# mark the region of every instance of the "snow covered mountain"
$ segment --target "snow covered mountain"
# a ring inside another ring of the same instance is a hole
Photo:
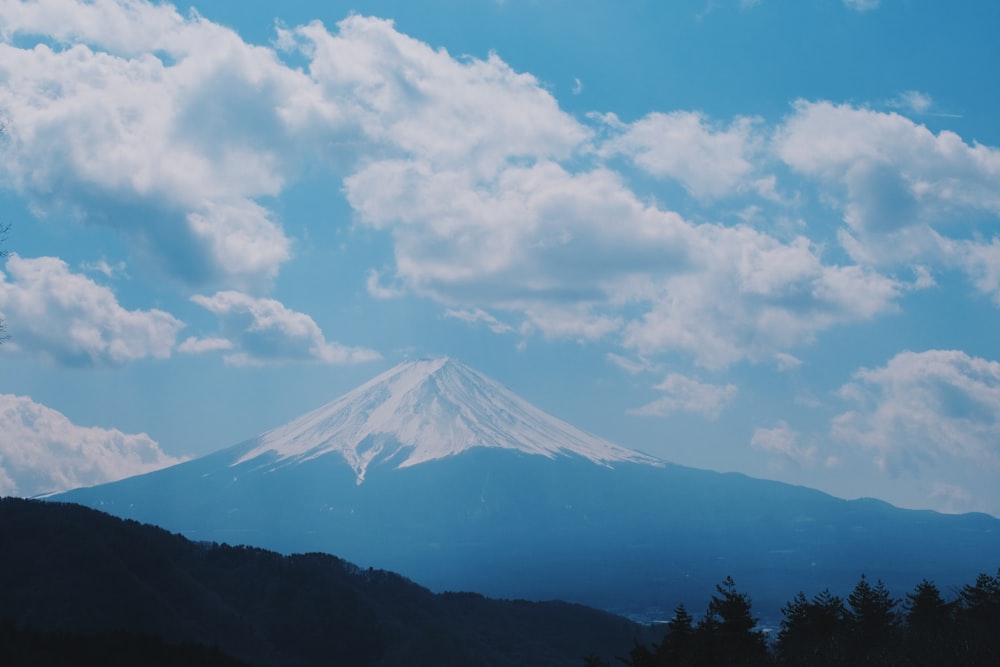
[[[602,465],[623,462],[663,465],[658,459],[622,447],[578,429],[542,411],[498,383],[458,361],[446,357],[402,363],[338,399],[260,437],[259,443],[240,456],[233,465],[267,456],[270,467],[305,462],[331,453],[341,456],[356,473],[358,484],[362,483],[372,462],[385,462],[401,468],[448,457],[476,447],[507,449],[550,458],[576,455]]]
[[[902,594],[926,577],[942,588],[962,584],[1000,565],[1000,520],[984,515],[953,516],[900,509],[874,500],[841,500],[811,489],[670,464],[588,434],[542,412],[497,383],[455,360],[438,359],[403,363],[330,404],[249,441],[179,465],[112,483],[73,491],[55,497],[178,531],[193,539],[255,545],[287,553],[323,550],[359,564],[393,570],[435,590],[469,590],[501,598],[562,599],[649,617],[668,615],[678,602],[696,610],[729,574],[752,595],[757,612],[776,621],[779,607],[801,590],[810,596],[825,588],[846,595],[862,572]]]

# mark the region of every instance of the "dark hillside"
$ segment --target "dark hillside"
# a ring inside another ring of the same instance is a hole
[[[610,657],[626,652],[636,639],[645,639],[644,630],[625,619],[577,605],[492,600],[473,594],[437,595],[397,575],[379,570],[364,570],[338,558],[322,554],[284,556],[262,549],[193,542],[158,528],[117,518],[77,505],[6,498],[0,501],[0,617],[32,630],[90,634],[124,632],[158,636],[168,642],[217,646],[230,655],[256,664],[293,665],[329,664],[362,665],[576,665],[592,650]]]

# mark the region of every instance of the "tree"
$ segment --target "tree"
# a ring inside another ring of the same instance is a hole
[[[906,594],[905,607],[905,629],[906,647],[911,664],[928,666],[954,663],[956,656],[954,650],[956,642],[954,604],[945,602],[936,586],[925,579],[912,592]]]
[[[841,598],[825,590],[808,601],[801,592],[782,609],[783,619],[779,630],[776,648],[781,663],[806,667],[822,667],[846,664],[845,641],[847,613]]]
[[[751,600],[746,594],[737,592],[734,581],[728,576],[723,583],[716,586],[717,592],[710,600],[706,616],[699,624],[696,631],[699,649],[708,649],[709,653],[700,654],[702,658],[711,655],[711,659],[708,664],[727,665],[746,667],[767,664],[768,655],[764,634],[756,629],[757,619],[751,615]]]
[[[898,620],[895,609],[899,601],[892,599],[881,579],[873,587],[862,573],[860,581],[848,597],[849,612],[848,617],[848,625],[850,632],[850,648],[853,664],[887,664],[895,648]]]
[[[668,623],[668,634],[656,649],[656,654],[662,664],[680,667],[686,667],[694,664],[694,637],[695,631],[692,617],[682,603],[675,609],[674,616]]]
[[[1000,570],[996,576],[991,576],[984,573],[977,576],[975,584],[964,586],[959,594],[961,605],[958,613],[959,627],[967,653],[963,658],[965,665],[1000,665],[1000,607]]]

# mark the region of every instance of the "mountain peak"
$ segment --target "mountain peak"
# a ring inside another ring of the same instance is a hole
[[[233,466],[268,454],[280,464],[301,462],[337,453],[354,469],[360,484],[372,462],[392,462],[397,467],[406,467],[450,456],[475,448],[498,448],[554,458],[558,456],[581,456],[603,466],[622,461],[661,466],[659,459],[620,446],[576,428],[540,410],[495,381],[459,361],[446,357],[403,362],[354,390],[324,406],[260,436]]]

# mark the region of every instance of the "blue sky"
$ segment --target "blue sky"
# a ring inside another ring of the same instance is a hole
[[[608,438],[678,463],[805,484],[845,497],[873,496],[907,507],[1000,513],[1000,235],[1000,128],[995,121],[1000,95],[1000,7],[993,2],[923,3],[904,0],[694,0],[655,2],[444,0],[421,2],[207,2],[171,5],[120,0],[0,2],[1,211],[11,226],[0,282],[0,307],[11,337],[0,349],[2,491],[28,493],[26,477],[59,468],[61,484],[131,472],[235,444],[321,405],[401,360],[440,355],[459,357],[558,417]]]

